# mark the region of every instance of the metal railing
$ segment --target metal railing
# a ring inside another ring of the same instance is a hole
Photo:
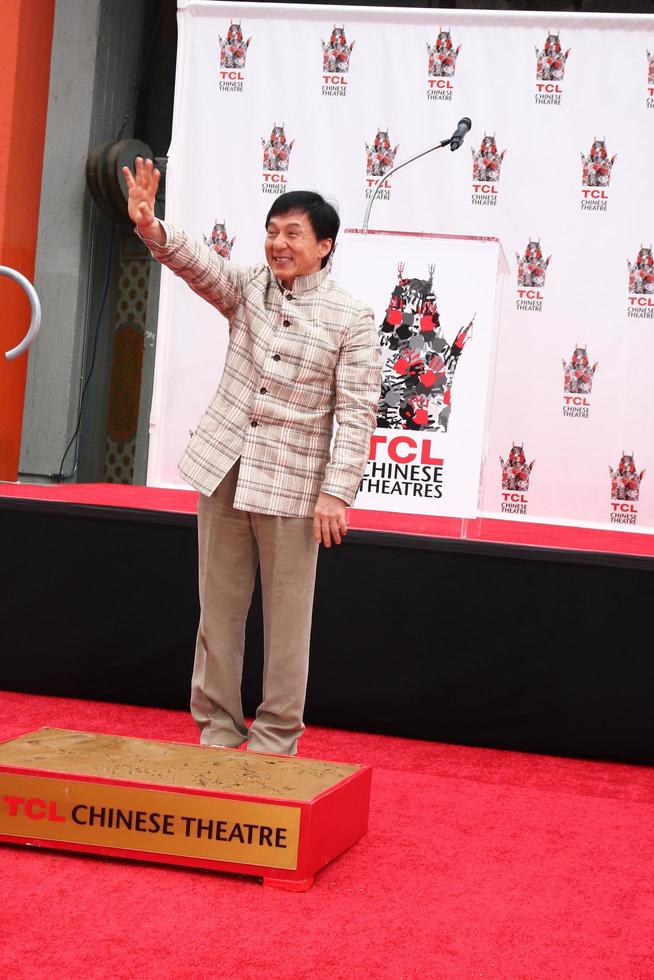
[[[6,359],[11,360],[16,358],[25,352],[31,346],[39,332],[41,320],[41,305],[37,294],[32,284],[20,273],[10,267],[0,266],[0,274],[11,278],[21,286],[27,295],[31,306],[31,320],[27,333],[18,345],[5,353]]]

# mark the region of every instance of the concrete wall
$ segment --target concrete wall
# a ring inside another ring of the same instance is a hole
[[[108,248],[112,233],[111,222],[98,212],[86,189],[85,169],[88,150],[99,142],[115,139],[135,95],[141,64],[143,28],[149,7],[147,0],[57,0],[56,4],[35,282],[43,307],[42,331],[30,355],[20,465],[21,478],[34,482],[58,475],[63,452],[73,433],[78,416],[82,381],[88,371]],[[106,395],[111,371],[112,330],[112,281],[101,325],[90,398],[84,425],[84,461],[79,478],[101,479],[106,425]],[[74,451],[67,456],[63,472],[73,469]],[[122,134],[125,139],[133,134],[133,117]]]

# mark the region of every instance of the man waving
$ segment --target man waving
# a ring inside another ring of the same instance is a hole
[[[151,161],[137,158],[134,172],[123,170],[129,190],[129,214],[153,255],[227,318],[230,338],[220,386],[196,428],[179,466],[183,478],[198,490],[199,575],[201,610],[192,683],[191,708],[203,744],[237,747],[247,740],[249,750],[295,755],[301,733],[308,669],[310,630],[318,544],[340,544],[347,531],[346,508],[353,502],[366,464],[380,390],[380,356],[372,311],[329,279],[329,265],[340,223],[337,211],[314,192],[297,191],[278,196],[266,217],[265,264],[247,267],[234,265],[154,216],[154,202],[160,176]],[[258,565],[261,575],[264,621],[263,700],[248,731],[242,712],[241,688],[245,627]],[[334,417],[338,426],[332,443]]]

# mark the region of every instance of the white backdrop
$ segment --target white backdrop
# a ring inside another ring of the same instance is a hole
[[[211,236],[215,220],[224,223],[233,261],[252,265],[262,260],[265,215],[278,190],[315,189],[338,203],[343,227],[360,227],[374,176],[366,171],[399,162],[451,133],[460,117],[470,116],[474,126],[462,149],[437,151],[395,175],[372,210],[370,228],[500,237],[512,270],[505,285],[494,391],[488,420],[489,447],[481,498],[484,516],[654,532],[654,469],[654,459],[650,367],[654,353],[654,280],[644,251],[654,238],[652,163],[654,155],[654,81],[647,54],[654,51],[654,17],[547,14],[202,2],[180,2],[180,35],[173,134],[167,178],[167,219],[198,238]],[[176,460],[219,380],[226,340],[223,320],[170,274],[163,274],[148,483],[179,487]],[[286,170],[264,170],[264,143],[283,124]],[[329,42],[335,25],[347,35]],[[486,134],[486,155],[474,162]],[[374,310],[381,325],[386,309]],[[464,270],[472,283],[475,267]]]

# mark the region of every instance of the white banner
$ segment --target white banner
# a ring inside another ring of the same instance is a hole
[[[654,17],[447,10],[403,9],[194,2],[180,3],[180,35],[173,134],[167,181],[167,219],[246,265],[262,261],[265,216],[277,192],[313,188],[337,202],[344,227],[360,227],[372,186],[395,165],[451,133],[462,115],[472,118],[473,128],[460,151],[439,150],[386,180],[372,210],[370,228],[500,238],[511,267],[504,295],[481,500],[484,516],[619,529],[654,531],[654,471],[649,366],[654,355],[654,212],[651,189],[652,129],[654,122]],[[148,483],[178,487],[177,459],[219,380],[226,343],[225,321],[167,273],[163,275]],[[444,336],[466,321],[466,284],[475,281],[476,267],[451,267],[440,253],[435,274],[437,301],[443,305]],[[479,330],[461,361],[453,387],[452,427],[438,437],[449,441],[468,401],[461,397],[481,334]],[[393,285],[386,272],[378,277],[373,263],[375,313],[381,330]],[[448,506],[449,515],[463,514],[456,492]],[[341,267],[339,281],[357,292]],[[449,275],[456,276],[457,292],[450,292]],[[424,513],[437,513],[426,498]]]

